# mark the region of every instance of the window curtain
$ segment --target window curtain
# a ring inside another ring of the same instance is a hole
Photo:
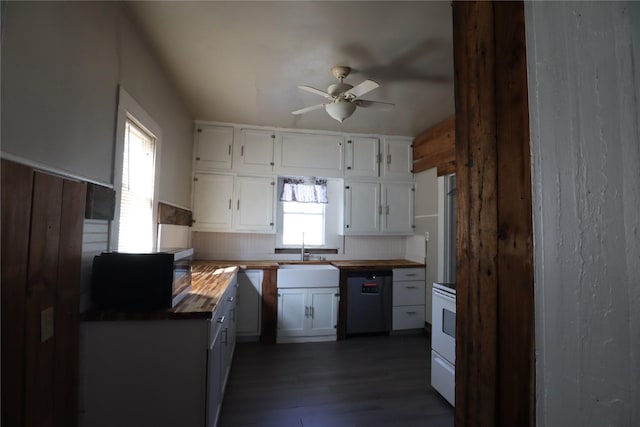
[[[282,194],[280,200],[288,202],[317,203],[327,204],[327,179],[310,178],[292,177],[283,179],[284,184]]]

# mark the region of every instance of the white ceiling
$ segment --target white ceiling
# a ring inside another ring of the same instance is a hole
[[[453,114],[454,110],[453,75],[452,22],[450,2],[409,1],[371,1],[335,2],[331,1],[229,2],[144,1],[129,3],[133,14],[149,38],[196,119],[279,127],[414,136]],[[376,80],[382,86],[362,97],[370,100],[390,102],[396,105],[392,112],[360,108],[341,124],[333,119],[322,109],[295,116],[290,111],[324,102],[322,97],[299,90],[297,85],[306,84],[323,90],[336,81],[329,70],[335,65],[349,65],[353,70],[345,82],[356,85],[366,79]]]

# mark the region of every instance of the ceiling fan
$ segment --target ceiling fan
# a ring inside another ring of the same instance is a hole
[[[379,87],[378,83],[372,80],[367,80],[355,86],[342,82],[351,73],[351,68],[346,66],[334,66],[331,70],[333,74],[340,82],[329,86],[326,92],[306,85],[298,86],[299,88],[308,92],[320,95],[326,98],[328,102],[293,111],[292,114],[298,115],[324,107],[329,115],[337,121],[342,122],[347,118],[351,116],[357,107],[371,107],[383,110],[390,110],[395,104],[376,101],[364,100],[359,97]]]

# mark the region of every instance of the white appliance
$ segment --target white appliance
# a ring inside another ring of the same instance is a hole
[[[434,283],[432,293],[432,341],[431,364],[431,384],[451,405],[455,406],[455,341],[456,295],[455,284],[447,283]]]

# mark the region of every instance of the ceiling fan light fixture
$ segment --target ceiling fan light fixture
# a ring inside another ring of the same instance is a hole
[[[356,105],[353,103],[343,99],[339,99],[335,101],[326,105],[325,108],[328,114],[334,119],[342,123],[344,120],[352,115],[356,108]]]

